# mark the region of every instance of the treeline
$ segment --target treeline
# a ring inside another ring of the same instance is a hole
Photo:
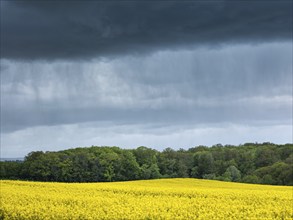
[[[161,152],[147,147],[139,147],[136,149],[123,149],[116,147],[98,147],[94,146],[87,148],[80,148],[72,149],[56,152],[45,152],[39,151],[30,153],[26,156],[24,161],[12,161],[0,162],[1,166],[1,179],[19,179],[39,181],[80,182],[98,182],[164,178],[187,177],[239,182],[268,184],[279,185],[293,185],[293,144],[277,145],[270,143],[254,144],[256,143],[247,143],[247,144],[236,146],[227,145],[223,146],[219,144],[211,147],[199,146],[187,150],[181,149],[176,151],[170,148],[165,149]]]

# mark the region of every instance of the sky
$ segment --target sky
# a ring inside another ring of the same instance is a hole
[[[118,146],[124,148],[135,148],[139,146],[145,146],[160,150],[170,147],[174,149],[187,149],[198,145],[231,144],[239,145],[249,142],[272,142],[277,144],[292,143],[292,89],[293,85],[292,72],[292,4],[292,0],[252,0],[162,1],[128,0],[114,1],[63,1],[1,0],[1,55],[0,59],[1,81],[1,157],[23,157],[32,151],[56,151],[75,147],[98,146]]]

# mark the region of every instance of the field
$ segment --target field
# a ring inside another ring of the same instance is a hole
[[[292,208],[293,200],[293,187],[257,185],[221,182],[217,181],[191,179],[163,179],[157,180],[105,183],[53,183],[0,180],[1,186],[1,206],[0,213],[1,219],[121,219],[293,219],[293,212]]]

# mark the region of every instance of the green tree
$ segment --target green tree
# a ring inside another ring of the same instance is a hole
[[[99,160],[100,158],[100,163],[103,169],[102,170],[102,174],[104,178],[103,180],[108,181],[113,181],[115,177],[114,163],[119,159],[119,158],[118,154],[112,151],[108,152],[104,152],[100,155]]]
[[[204,174],[210,174],[214,172],[214,162],[213,155],[209,152],[205,151],[201,151],[194,154],[194,167],[197,167],[197,173],[198,177],[202,178]]]
[[[259,176],[253,175],[247,175],[243,177],[242,182],[247,183],[252,183],[256,184],[260,182],[259,178],[257,177]]]
[[[233,182],[237,182],[241,180],[241,173],[235,166],[231,165],[232,166],[229,166],[223,176]]]
[[[271,175],[270,174],[266,174],[262,177],[261,182],[261,183],[265,184],[269,184],[270,185],[274,184],[274,181]]]
[[[255,162],[256,167],[263,167],[271,165],[278,161],[280,157],[276,152],[277,152],[277,148],[274,146],[261,146],[263,147],[259,147],[256,151],[256,156],[257,160]]]

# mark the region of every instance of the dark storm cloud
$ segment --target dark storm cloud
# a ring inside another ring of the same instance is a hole
[[[228,43],[255,43],[273,41],[289,41],[292,36],[292,1],[279,1],[185,1],[181,2],[171,1],[127,1],[123,2],[109,1],[1,1],[1,57],[8,59],[60,59],[104,57],[128,53],[145,53],[165,49],[176,49],[180,47],[199,46],[217,46]]]

